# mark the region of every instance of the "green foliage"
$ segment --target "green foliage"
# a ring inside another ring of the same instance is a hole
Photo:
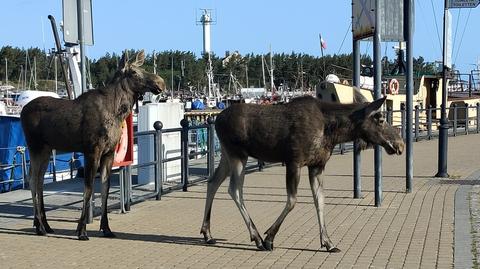
[[[291,89],[297,89],[302,86],[313,89],[328,74],[335,74],[342,79],[350,79],[352,75],[352,54],[329,55],[319,57],[292,52],[288,53],[273,54],[274,82],[277,87],[282,84]],[[202,90],[207,86],[206,69],[208,60],[205,55],[198,58],[193,52],[175,51],[164,51],[155,54],[156,73],[163,77],[169,91],[172,87],[175,91],[182,89]],[[25,49],[6,46],[0,49],[0,81],[5,82],[5,59],[8,59],[8,76],[10,84],[17,85],[24,77],[25,62],[27,58],[27,87],[34,88],[31,73],[34,57],[36,62],[37,80],[50,80],[54,79],[53,56],[49,55],[37,48]],[[229,61],[222,61],[226,58],[212,54],[211,57],[215,81],[225,91],[231,81],[231,73],[242,86],[247,88],[247,75],[248,77],[248,87],[263,87],[262,55],[248,54],[243,56],[233,53]],[[93,87],[101,87],[111,80],[117,68],[121,55],[107,53],[103,56],[90,62],[89,66]],[[414,74],[435,73],[435,68],[434,64],[426,62],[420,57],[414,60]],[[143,67],[150,72],[154,72],[154,53],[148,53]],[[383,67],[384,73],[388,74],[395,64],[393,60],[383,57]],[[266,83],[269,88],[269,76],[270,54],[264,55]],[[361,63],[368,66],[372,64],[372,59],[367,55],[362,55]],[[52,87],[52,83],[40,83],[36,88],[47,90]],[[130,57],[134,57],[137,51],[128,50]],[[60,68],[58,68],[59,80],[63,79],[60,75]]]

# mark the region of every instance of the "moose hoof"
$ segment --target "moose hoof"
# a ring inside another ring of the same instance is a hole
[[[36,227],[35,230],[36,230],[36,234],[41,236],[45,236],[47,233],[45,229],[43,228]]]
[[[212,245],[216,244],[216,240],[212,238],[205,240],[205,243],[211,245]]]
[[[342,251],[338,248],[334,247],[327,250],[327,251],[331,253],[337,253]]]
[[[45,229],[47,233],[54,233],[54,231],[50,226],[46,226]]]
[[[89,239],[90,238],[86,235],[79,235],[78,238],[80,241],[88,241]]]
[[[116,236],[113,232],[109,231],[103,231],[103,236],[107,238],[115,238]]]
[[[263,243],[265,250],[269,251],[273,251],[274,247],[274,245],[272,241],[264,241],[264,245]]]

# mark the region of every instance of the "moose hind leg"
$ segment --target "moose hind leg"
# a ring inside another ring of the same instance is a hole
[[[228,175],[230,169],[229,168],[227,158],[225,155],[222,155],[219,165],[216,169],[212,177],[208,180],[206,201],[204,215],[203,223],[200,232],[203,234],[205,242],[208,244],[215,244],[216,242],[211,235],[210,228],[210,222],[212,206],[215,195],[219,187],[224,181]]]
[[[265,232],[266,236],[264,243],[266,250],[273,250],[273,243],[275,236],[284,220],[289,213],[294,207],[296,203],[297,199],[297,190],[300,178],[300,168],[295,164],[287,164],[286,181],[287,197],[287,201],[286,205],[284,209],[280,215],[270,228]]]
[[[243,196],[243,187],[245,172],[245,167],[247,158],[241,159],[232,158],[230,161],[231,171],[232,169],[229,188],[229,193],[239,209],[242,216],[249,231],[251,241],[255,241],[256,245],[259,250],[265,250],[264,243],[258,231],[249,215],[244,203]]]
[[[39,152],[31,151],[30,155],[31,163],[29,177],[30,189],[31,189],[34,213],[34,224],[36,231],[37,235],[44,235],[47,233],[52,233],[53,231],[47,223],[46,214],[44,206],[43,195],[43,183],[44,175],[47,169],[50,156],[50,149],[45,149]]]
[[[309,180],[312,192],[317,213],[318,220],[319,224],[320,234],[321,247],[325,246],[328,252],[340,252],[340,250],[334,246],[327,233],[325,222],[324,209],[324,202],[325,198],[323,186],[323,181],[319,174],[322,172],[319,168],[314,167],[314,168],[309,167]]]
[[[112,238],[116,236],[111,230],[109,226],[108,218],[107,213],[108,208],[107,205],[109,193],[110,185],[110,175],[113,162],[114,156],[113,152],[107,154],[102,157],[100,164],[100,168],[102,187],[101,195],[102,201],[102,213],[100,225],[100,230],[103,231],[104,237]]]

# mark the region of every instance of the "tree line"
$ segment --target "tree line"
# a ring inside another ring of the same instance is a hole
[[[276,87],[283,86],[290,89],[314,89],[316,85],[324,79],[327,74],[335,74],[342,79],[352,79],[352,54],[337,54],[320,57],[299,53],[291,53],[276,53],[272,55],[274,82]],[[44,90],[52,90],[52,82],[55,77],[55,59],[54,54],[48,53],[38,48],[21,48],[9,46],[5,46],[0,49],[0,80],[4,85],[7,79],[6,68],[8,63],[8,84],[21,88]],[[153,72],[155,63],[155,72],[165,79],[168,90],[181,90],[202,91],[207,85],[206,71],[208,60],[206,56],[197,57],[193,52],[177,51],[164,51],[159,53],[147,52],[144,67],[147,71]],[[214,74],[214,80],[224,92],[240,87],[269,87],[270,54],[260,55],[251,53],[243,55],[236,53],[227,53],[223,56],[213,54],[210,56]],[[97,59],[90,59],[87,63],[87,80],[95,87],[100,87],[106,84],[113,76],[121,56],[115,53],[108,53]],[[422,57],[414,58],[414,73],[435,73],[435,67],[433,63],[426,63]],[[382,60],[383,74],[389,74],[396,71],[396,59],[389,59],[385,56]],[[372,59],[367,55],[361,55],[361,65],[372,66]],[[64,81],[58,65],[57,72],[58,80]],[[136,51],[129,49],[129,55],[135,55]]]

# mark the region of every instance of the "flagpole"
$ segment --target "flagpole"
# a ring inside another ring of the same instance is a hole
[[[321,34],[319,34],[320,42],[321,55],[323,63],[323,77],[324,81],[326,77],[325,73],[326,73],[325,67],[326,69],[325,65],[325,61],[323,49],[322,38]]]

